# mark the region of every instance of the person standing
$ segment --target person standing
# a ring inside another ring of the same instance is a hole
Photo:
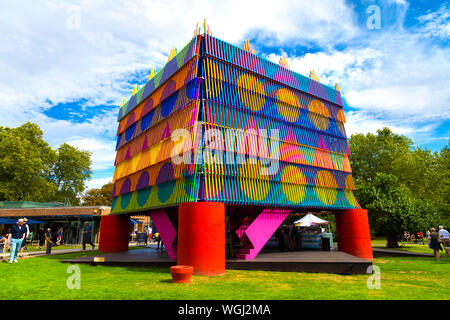
[[[51,254],[51,249],[53,244],[52,237],[51,229],[49,228],[47,228],[47,232],[45,234],[45,240],[46,250],[46,254]]]
[[[147,238],[147,245],[150,245],[151,244],[152,236],[152,228],[149,226],[147,230],[148,233]]]
[[[0,253],[3,253],[4,251],[4,247],[5,249],[8,240],[7,239],[7,235],[6,237],[2,235],[0,235]]]
[[[11,227],[11,231],[8,235],[8,242],[11,242],[11,250],[10,254],[9,263],[17,262],[17,257],[19,253],[24,237],[25,239],[26,229],[23,219],[18,219],[17,223]]]
[[[23,217],[24,225],[26,228],[26,234],[22,242],[22,244],[20,250],[19,257],[21,258],[23,257],[23,253],[24,249],[27,249],[25,245],[26,245],[26,240],[30,233],[29,225],[27,223],[28,219]]]
[[[83,246],[83,250],[86,250],[86,244],[90,244],[92,246],[92,250],[94,250],[95,246],[92,242],[91,240],[92,232],[92,227],[88,221],[86,221],[85,224],[85,226],[83,230],[83,240],[82,244]]]
[[[440,226],[439,227],[439,235],[442,241],[442,244],[446,253],[447,257],[450,257],[450,253],[449,255],[450,249],[450,234],[442,225]]]
[[[275,236],[278,241],[279,250],[282,251],[284,251],[284,240],[283,235],[281,229],[281,227],[278,227],[275,233]]]
[[[157,250],[159,249],[161,252],[163,248],[163,244],[161,240],[160,235],[157,231],[155,234],[155,239],[157,243]]]
[[[38,232],[39,248],[40,249],[44,246],[45,242],[45,231],[43,227],[41,226]]]
[[[438,251],[442,251],[442,248],[440,243],[439,242],[439,234],[437,233],[435,228],[431,228],[430,231],[431,231],[430,236],[430,241],[429,248],[433,249],[436,262],[440,260],[440,252]]]
[[[425,244],[423,242],[423,236],[421,232],[419,232],[421,231],[417,232],[417,238],[419,243],[420,240],[421,244]]]

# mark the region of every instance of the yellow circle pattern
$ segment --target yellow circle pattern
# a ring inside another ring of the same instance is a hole
[[[332,205],[336,202],[337,190],[337,183],[334,177],[327,171],[323,170],[319,171],[315,179],[316,187],[316,193],[319,199],[324,203],[328,205]]]
[[[306,180],[301,170],[294,166],[289,165],[285,167],[283,171],[281,176],[282,184],[282,189],[284,194],[289,201],[296,204],[302,202],[304,199],[306,191]]]
[[[237,82],[237,86],[238,95],[241,101],[245,106],[254,111],[260,111],[264,107],[265,101],[265,88],[257,78],[248,74],[244,74],[238,78]]]
[[[353,191],[355,189],[354,182],[351,174],[350,174],[346,177],[345,188],[345,195],[348,201],[352,206],[356,206],[356,202],[353,193],[352,189]]]
[[[309,115],[310,119],[316,127],[320,130],[327,130],[329,125],[329,119],[330,115],[326,106],[320,101],[316,99],[315,99],[310,102],[309,107]]]
[[[285,88],[283,88],[277,91],[277,104],[278,110],[285,120],[292,122],[296,122],[298,120],[300,113],[299,109],[301,106],[297,96],[291,91]]]
[[[265,174],[261,174],[267,169],[263,166],[259,160],[250,161],[248,158],[241,166],[239,171],[240,181],[240,188],[248,198],[258,201],[263,199],[267,196],[270,187],[269,182],[269,175]]]
[[[340,109],[337,114],[337,120],[338,120],[337,124],[338,128],[343,135],[345,136],[346,134],[344,127],[345,118],[343,109]]]

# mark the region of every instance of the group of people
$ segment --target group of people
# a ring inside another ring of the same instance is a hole
[[[43,246],[45,246],[50,249],[51,252],[51,246],[56,245],[58,246],[62,244],[61,243],[63,236],[63,227],[59,227],[56,233],[52,233],[50,228],[45,229],[41,226],[38,233],[39,249],[42,249]]]
[[[442,227],[444,226],[439,226],[439,231],[437,232],[435,228],[431,228],[428,237],[429,241],[428,242],[429,248],[433,249],[436,261],[440,261],[440,251],[445,250],[447,257],[450,257],[450,234],[447,230]]]
[[[39,250],[44,246],[46,247],[46,254],[51,254],[51,250],[53,246],[60,246],[63,236],[63,228],[59,227],[56,233],[51,233],[51,228],[46,228],[46,232],[42,226],[39,232]],[[96,246],[92,242],[92,225],[87,221],[86,221],[83,228],[82,233],[82,246],[83,250],[86,250],[86,245],[88,244],[92,246],[92,250],[94,250]]]
[[[448,258],[450,255],[450,234],[441,224],[438,231],[434,228],[426,231],[427,243],[430,249],[433,249],[436,261],[440,259],[440,251],[446,250],[445,251]],[[416,243],[420,243],[425,244],[424,235],[420,232],[415,233],[410,233],[405,231],[403,235],[403,241],[410,244],[415,242]]]
[[[18,257],[23,255],[23,251],[25,248],[25,240],[30,233],[30,229],[28,223],[27,225],[28,219],[26,218],[18,219],[17,223],[11,227],[8,231],[6,236],[2,236],[0,241],[4,247],[10,246],[10,253],[9,262],[10,264],[16,262]]]
[[[30,233],[30,229],[27,223],[28,219],[26,218],[22,218],[17,220],[16,224],[9,228],[6,235],[0,237],[0,244],[5,248],[10,247],[10,252],[9,263],[14,263],[18,262],[17,258],[23,256],[23,250],[26,249],[25,244],[26,240]],[[38,233],[38,239],[39,243],[38,248],[41,249],[44,245],[46,249],[46,254],[51,254],[51,250],[53,246],[60,246],[63,238],[63,228],[59,227],[56,233],[52,232],[50,228],[45,229],[41,227]],[[86,246],[87,244],[91,245],[94,251],[95,246],[92,242],[92,227],[89,222],[85,222],[82,233],[82,242],[83,250],[86,250]]]
[[[424,240],[423,235],[420,231],[414,234],[415,233],[410,233],[405,231],[403,237],[403,241],[407,243],[415,243],[413,242],[420,243],[424,244]],[[427,231],[427,233],[428,235],[430,231]]]
[[[153,239],[157,244],[157,250],[161,250],[161,252],[163,248],[163,244],[160,235],[154,226],[153,227],[149,226],[144,228],[145,239],[143,239],[143,243],[144,242],[146,246],[149,246]],[[138,244],[140,242],[137,234],[137,230],[134,230],[132,234],[131,235],[131,241],[135,240]]]
[[[275,233],[275,237],[277,238],[279,245],[279,247],[280,251],[284,251],[285,249],[290,250],[296,250],[300,249],[299,236],[297,229],[294,225],[288,225],[284,224],[278,228]]]

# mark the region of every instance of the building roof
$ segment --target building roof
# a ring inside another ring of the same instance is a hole
[[[36,208],[41,207],[39,208],[46,207],[61,207],[65,205],[63,203],[55,202],[42,202],[22,201],[0,201],[0,209],[7,208]]]
[[[69,207],[63,206],[61,207],[48,207],[26,208],[0,208],[0,217],[34,217],[57,216],[99,216],[110,213],[110,207],[100,206],[87,206]]]

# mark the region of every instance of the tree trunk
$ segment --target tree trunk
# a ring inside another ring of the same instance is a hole
[[[396,236],[388,235],[387,238],[387,248],[399,248],[399,247]]]

